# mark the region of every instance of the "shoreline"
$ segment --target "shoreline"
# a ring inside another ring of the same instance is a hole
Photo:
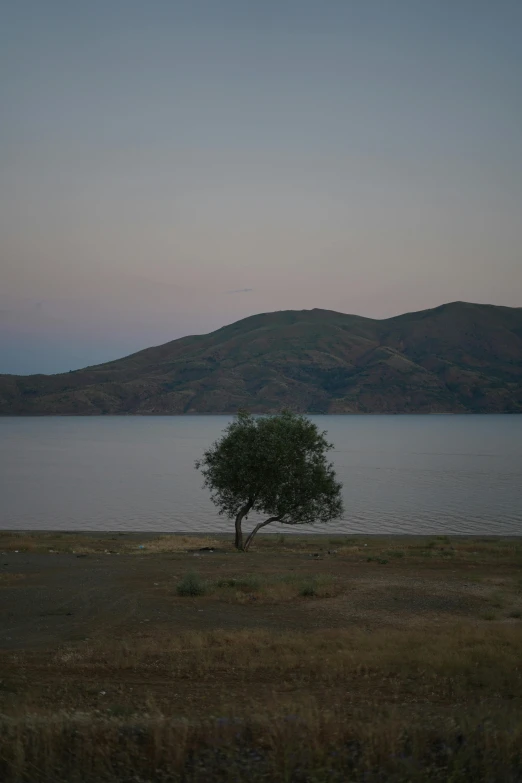
[[[522,533],[506,535],[493,533],[363,533],[310,532],[284,531],[270,532],[259,532],[262,538],[276,538],[290,536],[295,540],[318,539],[369,539],[373,540],[412,539],[451,539],[510,540],[517,541],[522,537]],[[232,526],[230,532],[205,530],[197,531],[150,531],[92,530],[58,529],[4,528],[0,527],[0,535],[21,535],[37,537],[41,535],[72,536],[80,536],[101,538],[118,536],[132,539],[141,538],[146,540],[160,537],[178,537],[211,538],[227,540],[234,537]]]

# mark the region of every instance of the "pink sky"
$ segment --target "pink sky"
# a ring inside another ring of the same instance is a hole
[[[522,306],[522,60],[519,37],[522,4],[506,0],[491,4],[417,3],[402,0],[355,4],[339,0],[292,0],[249,5],[232,0],[133,3],[120,0],[65,5],[57,0],[29,0],[7,8],[0,35],[2,128],[0,147],[3,186],[0,195],[0,372],[60,371],[109,359],[191,333],[202,333],[256,312],[319,307],[380,318],[460,300]]]

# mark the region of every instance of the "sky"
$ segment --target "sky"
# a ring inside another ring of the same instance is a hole
[[[105,361],[189,334],[205,333],[256,312],[317,307],[380,318],[460,300],[522,307],[522,2],[516,0],[47,0],[0,0],[0,373],[59,372]]]

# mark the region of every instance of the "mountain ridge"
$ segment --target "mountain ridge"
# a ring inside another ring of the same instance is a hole
[[[0,375],[0,415],[55,415],[232,413],[241,407],[264,414],[286,407],[309,413],[500,413],[522,413],[522,309],[453,301],[428,310],[414,311],[382,320],[321,309],[285,311],[252,315],[205,335],[191,335],[105,363],[55,375]]]

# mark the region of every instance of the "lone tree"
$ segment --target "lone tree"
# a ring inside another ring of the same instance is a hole
[[[226,429],[223,437],[212,445],[196,463],[196,468],[202,471],[205,486],[210,489],[212,501],[217,505],[220,513],[235,521],[235,545],[237,549],[247,551],[259,529],[273,522],[294,525],[318,522],[325,523],[342,515],[341,483],[337,482],[332,464],[327,461],[326,454],[333,447],[313,422],[303,416],[286,411],[271,416],[255,417],[245,412],[239,412],[236,418]],[[268,516],[256,526],[243,542],[242,521],[252,511]]]

